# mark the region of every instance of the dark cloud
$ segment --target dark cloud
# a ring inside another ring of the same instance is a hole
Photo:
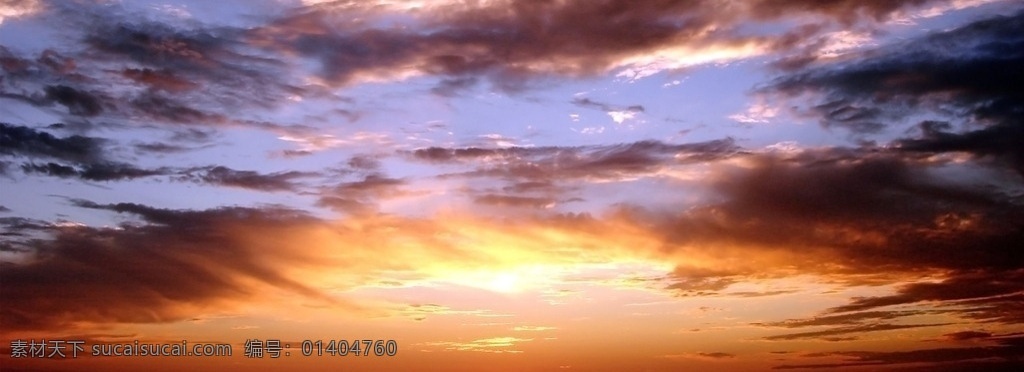
[[[472,77],[462,77],[458,78],[453,78],[445,79],[438,83],[438,85],[432,88],[431,91],[436,94],[441,96],[452,97],[463,91],[467,90],[475,86],[479,81],[479,79]]]
[[[963,270],[982,269],[998,271],[1020,267],[1024,259],[1017,243],[1024,238],[1024,226],[1020,223],[1024,208],[1014,197],[984,185],[950,181],[931,172],[927,165],[894,154],[859,150],[852,153],[836,150],[808,150],[798,155],[786,156],[767,154],[744,156],[745,167],[723,167],[709,182],[709,187],[720,195],[722,201],[692,208],[685,213],[669,216],[653,212],[651,223],[661,224],[668,239],[679,246],[717,244],[792,252],[795,259],[817,259],[828,255],[852,270],[874,272],[893,269],[930,267]]]
[[[116,181],[155,176],[173,176],[179,180],[188,180],[224,186],[238,187],[264,191],[293,191],[297,188],[296,179],[317,175],[309,172],[289,171],[267,174],[263,174],[253,171],[240,171],[221,166],[210,166],[198,168],[180,169],[165,167],[148,169],[106,159],[103,145],[108,141],[103,139],[76,135],[62,138],[37,129],[0,123],[0,155],[19,155],[31,158],[45,158],[68,161],[64,163],[50,161],[43,163],[30,162],[22,164],[21,169],[25,172],[65,178],[76,178],[89,181]],[[164,153],[187,151],[185,147],[162,143],[135,144],[137,151]],[[183,141],[204,141],[210,136],[206,131],[186,131],[179,133]]]
[[[100,100],[90,93],[67,86],[60,85],[54,86],[47,86],[44,90],[47,99],[54,101],[68,108],[69,112],[73,115],[86,116],[95,116],[102,113],[103,109],[101,105]]]
[[[1020,337],[1007,339],[999,345],[995,346],[964,348],[942,348],[892,352],[852,351],[830,353],[826,355],[847,357],[846,361],[839,363],[825,364],[781,365],[773,368],[780,369],[829,369],[841,367],[871,366],[878,367],[890,367],[894,365],[916,363],[928,363],[923,370],[1017,370],[1021,366],[1020,355],[1024,355],[1024,346],[1018,342]]]
[[[79,177],[85,180],[98,181],[111,181],[140,178],[161,175],[167,175],[172,172],[168,168],[150,169],[142,169],[129,164],[108,162],[103,163],[96,163],[87,165],[79,171]]]
[[[92,181],[112,181],[170,174],[170,170],[165,168],[157,169],[144,169],[128,164],[106,160],[103,145],[108,141],[98,138],[75,135],[61,138],[37,129],[0,123],[0,154],[25,156],[31,158],[51,159],[70,162],[69,164],[50,161],[40,164],[32,162],[22,164],[21,169],[26,173],[35,173],[64,178],[72,177]]]
[[[693,267],[677,266],[672,272],[662,278],[658,278],[652,279],[661,282],[668,282],[669,284],[663,288],[674,292],[679,296],[683,297],[694,296],[705,296],[718,294],[733,284],[740,282],[741,278],[737,277],[734,272],[723,269],[712,269]],[[652,280],[650,279],[640,279],[643,280]]]
[[[1019,87],[1024,85],[1024,72],[1019,68],[1024,59],[1024,11],[1010,16],[1002,16],[975,22],[962,27],[862,53],[857,59],[812,68],[780,78],[766,89],[792,95],[808,92],[819,92],[822,101],[811,108],[827,126],[842,126],[859,133],[870,133],[899,124],[903,120],[927,114],[940,116],[945,121],[925,120],[918,125],[920,137],[896,140],[893,145],[905,151],[924,153],[967,152],[981,158],[993,159],[1024,174],[1024,151],[1018,144],[1024,141],[1024,94]]]
[[[229,123],[239,108],[274,107],[293,95],[311,94],[310,87],[290,86],[286,60],[298,55],[320,62],[320,77],[338,86],[366,79],[389,79],[407,72],[439,76],[441,80],[434,93],[452,95],[486,79],[500,89],[515,90],[530,84],[531,78],[549,76],[585,77],[623,66],[624,60],[670,47],[687,46],[700,50],[757,42],[771,45],[770,38],[750,36],[738,30],[749,15],[768,21],[811,12],[850,21],[864,15],[878,19],[911,5],[921,5],[923,1],[859,4],[849,2],[822,4],[791,1],[765,1],[722,8],[707,0],[663,0],[642,4],[621,0],[596,3],[515,1],[499,2],[480,7],[441,6],[416,14],[410,28],[378,28],[373,20],[384,16],[374,9],[351,5],[340,11],[334,4],[297,8],[263,25],[247,29],[190,24],[176,25],[132,17],[121,8],[80,3],[63,3],[52,6],[43,17],[68,25],[83,45],[82,51],[68,56],[49,50],[36,59],[20,57],[5,48],[0,55],[5,74],[40,85],[37,95],[4,88],[6,96],[34,102],[55,101],[67,107],[72,114],[85,116],[106,115],[126,118],[141,116],[159,122],[215,125]],[[111,89],[96,71],[115,72],[122,82],[144,88],[144,92]],[[618,108],[584,99],[575,103],[608,111]],[[71,73],[76,75],[78,84],[62,84]],[[641,105],[620,108],[629,111],[642,111]],[[354,16],[365,20],[350,23]]]
[[[620,106],[594,101],[585,97],[583,98],[576,98],[571,101],[572,104],[582,107],[595,109],[606,112],[619,111],[631,112],[636,113],[645,111],[644,107],[640,105]]]
[[[219,114],[204,112],[180,101],[163,95],[151,92],[147,92],[135,98],[130,101],[131,108],[137,112],[151,119],[165,121],[173,123],[197,125],[214,125],[223,123],[228,119]]]
[[[45,221],[21,217],[0,217],[0,226],[8,232],[16,232],[19,230],[34,230],[39,231],[48,230],[53,226]]]
[[[412,159],[434,163],[448,163],[481,158],[494,157],[514,156],[517,154],[528,154],[548,151],[547,149],[527,148],[490,149],[478,148],[474,147],[468,148],[451,148],[431,147],[429,148],[416,150],[411,153]]]
[[[378,209],[378,201],[390,198],[399,197],[407,195],[408,191],[403,190],[403,186],[407,185],[407,181],[388,177],[377,174],[369,174],[359,181],[341,183],[320,193],[321,197],[318,201],[318,205],[326,207],[352,215],[362,215],[376,213]]]
[[[862,17],[868,17],[881,22],[901,10],[930,3],[940,3],[945,0],[843,0],[827,1],[805,0],[759,0],[752,2],[752,12],[756,17],[776,18],[785,16],[794,13],[816,13],[829,16],[848,24]]]
[[[940,282],[907,284],[899,289],[896,294],[887,296],[858,298],[845,305],[832,308],[828,312],[837,313],[870,309],[888,306],[917,303],[928,301],[952,306],[961,305],[966,307],[958,311],[962,316],[976,318],[981,320],[1011,323],[1024,320],[1024,312],[1019,302],[1021,296],[1016,295],[1024,290],[1024,270],[1019,269],[1021,261],[1015,261],[1018,269],[997,272],[979,271],[958,273]]]
[[[794,328],[823,326],[846,325],[858,324],[868,321],[892,320],[912,316],[933,313],[926,311],[867,311],[861,312],[833,315],[820,316],[804,319],[791,319],[777,322],[759,323],[753,325],[772,327]]]
[[[245,42],[245,31],[237,28],[208,26],[195,23],[174,25],[138,17],[117,6],[107,6],[85,2],[54,4],[38,16],[43,21],[67,26],[56,31],[69,40],[80,42],[77,47],[64,54],[47,49],[36,58],[22,56],[6,48],[0,49],[0,61],[4,74],[0,82],[0,96],[38,106],[62,105],[72,116],[125,120],[146,119],[158,123],[209,125],[244,124],[244,120],[229,120],[229,113],[237,113],[239,109],[268,108],[286,102],[285,97],[304,93],[304,89],[286,83],[290,77],[285,64],[269,53],[258,52]]]
[[[201,143],[210,141],[216,136],[216,132],[209,130],[205,130],[197,128],[188,128],[179,131],[175,131],[170,140],[175,141],[179,141],[193,143]]]
[[[103,205],[84,201],[74,201],[79,206],[139,215],[146,223],[142,225],[123,225],[118,229],[83,227],[56,230],[52,239],[34,241],[33,258],[25,263],[2,263],[0,297],[5,305],[0,308],[0,319],[7,330],[66,330],[77,324],[119,322],[167,322],[186,319],[197,309],[228,304],[231,300],[253,296],[261,292],[255,283],[281,288],[316,298],[322,297],[314,290],[278,272],[282,262],[303,263],[301,250],[287,248],[287,244],[261,244],[266,239],[246,239],[244,231],[253,236],[285,236],[289,227],[316,221],[298,211],[275,208],[227,208],[198,211],[158,209],[136,204]],[[224,234],[225,229],[234,229],[240,234]]]
[[[1018,145],[1024,138],[1024,125],[1020,122],[1005,122],[983,129],[959,133],[950,130],[949,126],[926,120],[918,125],[922,134],[921,138],[911,138],[898,140],[895,144],[906,151],[930,153],[961,152],[972,153],[980,157],[994,158],[1013,168],[1019,173],[1024,174],[1024,153]]]
[[[820,331],[815,331],[794,333],[770,336],[763,338],[767,340],[775,341],[784,340],[813,339],[817,338],[826,339],[832,336],[840,335],[853,334],[915,328],[940,326],[949,324],[950,323],[928,324],[898,324],[877,323],[873,324],[859,325],[854,326],[834,328]]]
[[[262,174],[258,172],[237,170],[222,166],[212,166],[184,171],[182,178],[215,185],[234,187],[263,191],[293,191],[299,186],[295,183],[296,179],[312,176],[316,173],[293,171],[287,171],[268,174]]]
[[[152,142],[148,143],[138,143],[133,145],[137,152],[141,153],[160,154],[166,154],[186,152],[192,150],[192,148],[183,146],[159,142]]]
[[[6,76],[18,75],[26,73],[29,69],[31,62],[19,57],[4,46],[0,46],[0,68],[2,68]]]
[[[319,77],[338,86],[366,79],[388,79],[408,73],[440,76],[441,80],[433,92],[449,96],[487,79],[499,89],[516,90],[528,85],[533,78],[548,76],[574,77],[591,76],[625,64],[624,60],[670,47],[686,46],[699,50],[755,43],[772,44],[769,37],[751,36],[739,29],[752,17],[769,21],[808,13],[824,15],[849,22],[867,16],[878,20],[909,6],[922,5],[928,1],[904,1],[883,3],[774,1],[766,0],[722,8],[709,0],[662,0],[640,4],[623,0],[592,2],[501,1],[483,6],[439,6],[414,14],[412,28],[382,28],[374,20],[387,16],[377,10],[348,4],[343,11],[335,3],[296,8],[264,25],[247,29],[192,24],[178,25],[133,17],[122,8],[84,3],[53,4],[42,17],[70,27],[84,48],[69,56],[48,49],[36,59],[21,57],[5,48],[0,52],[0,64],[8,76],[42,85],[38,95],[66,106],[73,115],[92,116],[104,114],[126,117],[141,113],[153,120],[180,123],[222,124],[232,109],[276,106],[288,96],[308,94],[312,88],[290,85],[286,60],[296,55],[320,62]],[[114,72],[126,83],[145,88],[143,93],[113,90],[96,71]],[[3,89],[8,97],[38,102],[36,95]],[[612,107],[584,99],[576,103],[607,110]],[[80,84],[61,84],[72,74]],[[188,97],[181,99],[162,96],[168,92]],[[638,105],[623,108],[632,111],[643,110]]]
[[[740,150],[731,138],[721,140],[684,144],[672,144],[656,141],[643,141],[625,144],[575,147],[537,147],[487,148],[431,148],[416,150],[409,154],[412,159],[434,163],[468,163],[478,165],[477,170],[465,175],[506,178],[520,182],[545,182],[589,178],[618,178],[622,176],[647,173],[664,166],[717,160],[736,155]]]
[[[107,162],[90,164],[82,166],[72,166],[49,162],[45,164],[25,163],[21,168],[26,173],[34,173],[63,178],[77,178],[90,181],[113,181],[128,180],[145,177],[174,174],[168,168],[152,169],[142,169],[128,164]]]
[[[826,124],[830,126],[837,126],[845,128],[857,133],[876,133],[886,128],[885,122],[891,121],[898,118],[892,115],[888,116],[884,116],[885,112],[878,108],[874,107],[861,107],[856,104],[843,99],[833,101],[820,104],[813,107],[813,109],[821,114]]]
[[[357,155],[359,156],[354,156],[349,159],[346,164],[351,168],[361,170],[365,170],[372,171],[380,168],[381,164],[379,159],[375,157],[371,156],[363,155]]]
[[[992,333],[979,331],[962,331],[943,335],[943,338],[954,341],[960,341],[982,339],[987,339],[992,337]]]
[[[113,102],[103,89],[97,89],[96,80],[82,74],[75,58],[69,57],[50,49],[40,52],[37,58],[22,57],[0,45],[0,67],[4,71],[0,78],[0,97],[25,103],[42,108],[50,107],[57,104],[67,109],[67,114],[79,117],[94,117],[107,112],[109,107]]]
[[[38,164],[27,163],[22,165],[22,170],[26,173],[38,173],[62,178],[75,177],[79,176],[79,171],[73,167],[50,162],[42,165]]]
[[[84,41],[97,51],[120,57],[126,57],[131,60],[146,65],[178,70],[191,69],[204,70],[220,64],[214,57],[227,52],[227,44],[235,38],[230,35],[231,29],[209,30],[176,30],[169,25],[150,22],[127,23],[113,19],[112,14],[91,14],[93,20],[100,21],[88,27]]]
[[[992,322],[1004,324],[1019,324],[1024,321],[1024,309],[1021,305],[1023,297],[1020,293],[1024,290],[1024,285],[1021,281],[1021,271],[989,272],[957,273],[950,278],[936,283],[919,283],[907,284],[898,289],[896,294],[887,296],[853,298],[850,303],[827,310],[824,315],[803,319],[790,319],[785,321],[754,324],[760,326],[794,328],[824,326],[840,326],[828,330],[769,336],[768,340],[787,340],[812,337],[821,338],[839,335],[889,329],[893,324],[880,322],[913,317],[940,314],[956,316],[965,322]],[[975,331],[964,331],[943,335],[944,340],[959,341],[979,339],[994,339],[990,333]],[[872,310],[881,307],[928,303],[932,309],[926,310],[898,310],[890,311]]]
[[[102,158],[104,140],[97,138],[75,135],[62,138],[57,137],[47,132],[32,128],[4,123],[0,123],[0,154],[13,155],[38,156],[74,162],[85,163],[97,161]]]
[[[304,55],[320,62],[320,76],[338,85],[349,84],[365,76],[381,75],[408,66],[415,66],[416,72],[450,78],[437,89],[440,93],[451,92],[472,82],[473,76],[486,76],[498,87],[508,89],[521,87],[525,77],[553,73],[575,75],[591,74],[606,69],[621,55],[649,50],[658,45],[682,39],[688,31],[694,31],[712,21],[700,16],[696,4],[663,1],[656,4],[641,4],[612,1],[595,4],[515,1],[490,7],[443,10],[427,21],[427,32],[340,26],[329,9],[313,9],[284,17],[268,27],[255,31],[252,38],[261,44]]]
[[[250,33],[250,42],[259,46],[301,55],[320,63],[319,76],[338,86],[393,76],[395,71],[438,76],[442,79],[435,92],[449,96],[484,78],[500,89],[520,90],[534,78],[556,75],[572,77],[592,76],[623,65],[629,57],[647,55],[669,47],[688,46],[699,50],[758,42],[769,44],[768,39],[749,36],[738,29],[752,18],[768,21],[810,14],[822,15],[843,21],[847,25],[866,17],[880,20],[896,12],[928,1],[864,2],[760,1],[724,6],[711,0],[662,0],[639,3],[625,0],[559,2],[519,0],[491,2],[483,6],[449,5],[414,14],[415,23],[409,28],[377,28],[375,20],[382,15],[369,8],[348,5],[343,10],[331,4],[302,8]],[[356,18],[361,22],[339,22]]]
[[[0,46],[0,67],[4,74],[4,88],[19,86],[21,81],[31,81],[42,78],[46,81],[53,81],[45,78],[58,78],[65,82],[81,82],[89,79],[81,75],[77,72],[77,63],[75,59],[61,54],[51,49],[46,49],[40,52],[38,57],[34,59],[20,56],[4,46]]]
[[[128,15],[108,11],[100,14],[90,7],[80,9],[66,4],[65,16],[81,23],[83,27],[83,42],[90,47],[91,58],[124,66],[124,60],[134,62],[133,67],[121,68],[124,77],[134,82],[143,84],[153,91],[195,94],[220,106],[234,107],[271,106],[296,89],[279,79],[285,76],[283,63],[266,55],[257,55],[244,52],[244,30],[228,27],[208,27],[192,25],[186,29],[158,22],[131,20]],[[72,16],[76,12],[84,14]]]

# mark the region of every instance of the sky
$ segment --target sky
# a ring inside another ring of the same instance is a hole
[[[663,0],[215,1],[6,0],[0,3],[0,366],[4,370],[292,370],[552,371],[797,370],[1015,370],[1024,361],[1024,9],[1017,0]],[[14,357],[17,341],[55,341],[100,345],[144,343],[232,344],[232,356]],[[301,343],[394,339],[396,355],[302,355]],[[279,340],[289,356],[247,358],[244,345],[251,340]]]

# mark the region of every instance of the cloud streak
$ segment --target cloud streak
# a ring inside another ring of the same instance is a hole
[[[259,244],[240,235],[223,236],[222,229],[260,229],[284,233],[293,225],[312,222],[311,218],[294,211],[275,209],[228,208],[203,211],[187,211],[158,209],[136,204],[103,205],[85,201],[74,201],[77,206],[136,215],[147,223],[137,226],[125,225],[118,229],[79,227],[55,230],[53,238],[32,243],[32,259],[24,264],[4,263],[2,296],[6,304],[0,313],[9,330],[46,329],[67,329],[92,324],[170,322],[191,317],[194,311],[254,296],[260,283],[301,293],[312,298],[324,299],[317,291],[283,274],[272,261],[303,263],[303,251],[287,244]]]

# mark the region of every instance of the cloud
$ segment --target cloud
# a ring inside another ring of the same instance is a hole
[[[222,186],[236,187],[262,191],[293,191],[297,189],[296,179],[319,175],[311,172],[289,171],[265,174],[254,171],[235,170],[224,166],[195,167],[186,169],[166,167],[151,169],[140,168],[133,165],[107,159],[105,145],[113,141],[104,139],[77,135],[61,138],[37,129],[0,123],[0,155],[18,155],[33,158],[64,160],[72,164],[65,164],[49,161],[43,163],[29,162],[21,165],[22,172],[65,178],[77,178],[89,181],[117,181],[156,176],[171,176],[174,180],[200,182]],[[185,147],[161,143],[135,144],[137,151],[168,153],[187,151]],[[206,132],[185,132],[188,141],[205,140]]]
[[[160,142],[150,142],[148,143],[137,143],[133,145],[137,153],[160,154],[167,154],[187,152],[192,150],[192,148],[183,146]]]
[[[510,195],[489,194],[485,194],[474,197],[474,202],[479,204],[496,206],[515,207],[542,208],[553,205],[556,201],[551,199],[539,197],[530,197]]]
[[[153,120],[163,121],[172,123],[194,125],[215,125],[227,122],[227,118],[222,115],[203,111],[180,101],[155,92],[146,92],[132,98],[129,102],[130,108],[138,114]]]
[[[1024,320],[1024,315],[1016,307],[1020,297],[1019,293],[1024,289],[1024,270],[1013,269],[1002,271],[968,271],[957,273],[942,281],[933,283],[913,283],[902,286],[894,295],[875,297],[855,298],[849,304],[830,308],[829,313],[838,313],[863,310],[889,306],[919,303],[927,301],[947,306],[967,305],[969,307],[956,310],[962,316],[979,320],[1012,323]]]
[[[950,323],[926,324],[896,324],[879,323],[875,324],[870,324],[835,328],[819,331],[801,332],[764,337],[765,340],[777,341],[782,340],[792,340],[814,338],[827,339],[830,337],[840,335],[853,334],[915,328],[947,325]]]
[[[928,314],[930,312],[920,311],[866,311],[844,314],[820,316],[804,319],[789,319],[784,321],[763,323],[753,323],[754,325],[770,327],[798,328],[805,327],[843,325],[848,325],[861,323],[865,321],[872,321],[889,320],[918,315]]]
[[[811,105],[810,111],[820,117],[823,125],[843,127],[857,133],[873,133],[898,125],[904,120],[928,114],[937,118],[923,120],[917,125],[920,136],[895,140],[892,145],[908,152],[923,153],[965,152],[983,159],[989,159],[1024,174],[1024,153],[1017,144],[1024,140],[1024,123],[1020,119],[1024,110],[1024,98],[1016,88],[1024,84],[1024,76],[1015,67],[1024,63],[1024,17],[1024,11],[1019,13],[982,20],[948,31],[935,33],[909,41],[860,53],[857,58],[811,68],[779,78],[764,90],[794,96],[814,92],[821,100]]]
[[[408,154],[414,160],[440,164],[448,163],[477,165],[477,169],[462,176],[478,176],[502,178],[524,182],[544,182],[580,179],[617,179],[624,176],[649,174],[665,166],[687,163],[707,162],[731,157],[741,151],[731,138],[704,142],[683,144],[670,144],[658,141],[644,141],[621,144],[574,147],[550,147],[468,148],[446,148],[434,147],[416,150]]]
[[[38,0],[12,0],[0,5],[0,24],[9,19],[14,19],[22,17],[30,16],[39,12],[44,8],[44,3]]]
[[[606,113],[616,122],[620,124],[627,119],[631,119],[637,114],[645,111],[644,107],[640,105],[633,105],[626,107],[613,105],[605,103],[594,101],[588,98],[582,97],[584,98],[575,98],[571,103],[581,107],[597,109]]]
[[[322,191],[317,204],[338,211],[353,215],[362,215],[377,212],[379,207],[378,202],[386,199],[403,196],[408,193],[401,188],[408,183],[403,180],[391,178],[376,174],[366,175],[362,180],[341,183],[332,188]]]
[[[64,178],[72,177],[92,181],[113,181],[170,174],[171,170],[166,168],[154,169],[142,169],[129,164],[107,160],[104,147],[109,141],[99,138],[76,135],[61,138],[39,129],[0,123],[0,155],[23,156],[32,159],[44,159],[70,162],[72,164],[64,164],[52,161],[47,161],[41,164],[34,162],[22,163],[21,170],[26,173],[35,173]]]
[[[805,150],[797,154],[762,153],[743,157],[736,167],[721,165],[709,179],[708,186],[722,197],[721,202],[698,206],[685,213],[668,216],[658,212],[627,211],[642,219],[646,213],[653,222],[663,225],[666,234],[680,246],[725,245],[755,249],[770,249],[781,254],[792,253],[794,259],[832,255],[854,270],[878,271],[884,268],[925,267],[969,270],[987,268],[998,270],[1012,268],[1021,261],[1019,250],[1013,248],[1024,232],[1024,226],[1014,222],[1024,210],[1008,196],[997,190],[951,182],[933,174],[928,167],[899,155],[833,149],[829,150]]]
[[[426,15],[420,24],[433,31],[417,32],[374,28],[371,23],[345,27],[333,21],[338,13],[330,8],[310,8],[282,18],[267,27],[253,32],[252,38],[255,43],[306,56],[320,62],[319,76],[332,84],[344,85],[362,81],[387,80],[425,74],[443,76],[460,86],[471,82],[473,76],[485,76],[499,88],[517,89],[522,87],[522,78],[546,74],[578,76],[603,72],[617,65],[624,56],[649,51],[662,44],[687,41],[687,34],[707,27],[711,21],[694,4],[672,3],[623,7],[618,1],[599,4],[511,1],[494,3],[489,6],[440,9]],[[681,19],[687,21],[674,23],[668,19]]]
[[[754,323],[761,326],[795,328],[840,325],[828,330],[770,336],[765,339],[774,340],[787,340],[812,337],[819,338],[836,335],[889,329],[893,326],[900,327],[905,326],[883,323],[881,321],[939,314],[953,315],[965,322],[989,322],[1005,324],[1017,324],[1024,320],[1024,316],[1019,309],[1020,293],[1024,288],[1019,279],[1022,274],[1018,271],[957,273],[942,281],[906,284],[900,287],[895,295],[853,298],[849,304],[827,309],[823,315],[805,319],[791,319],[778,322]],[[990,338],[990,332],[964,331],[943,335],[944,339],[954,341]],[[930,310],[902,310],[882,311],[873,309],[891,306],[922,305],[929,305]]]
[[[32,258],[24,263],[4,263],[0,275],[4,284],[0,296],[5,304],[0,310],[0,316],[7,330],[51,329],[64,330],[95,323],[169,322],[188,318],[201,309],[229,304],[233,301],[255,296],[263,285],[281,288],[314,298],[320,298],[318,292],[283,274],[280,263],[303,264],[303,246],[273,239],[262,242],[245,237],[256,233],[287,236],[295,226],[312,223],[313,219],[297,211],[273,208],[227,208],[198,211],[159,209],[136,204],[99,204],[76,199],[76,206],[138,215],[146,223],[142,225],[123,225],[118,229],[85,227],[52,230],[54,238],[32,242]],[[224,235],[224,231],[239,230],[249,233]]]
[[[102,146],[105,141],[98,138],[75,135],[63,138],[57,137],[47,132],[33,128],[5,123],[0,123],[0,154],[12,155],[37,156],[80,163],[94,162],[103,158],[103,151]]]
[[[448,95],[471,86],[482,78],[499,89],[520,91],[533,80],[548,77],[581,77],[621,70],[620,75],[636,79],[664,70],[678,69],[706,63],[725,62],[767,53],[774,47],[770,36],[751,36],[740,31],[744,23],[754,21],[769,22],[812,14],[838,20],[847,26],[864,19],[882,20],[890,15],[929,2],[921,0],[886,2],[837,2],[783,1],[767,0],[723,5],[712,1],[662,1],[646,4],[618,0],[595,3],[573,1],[563,2],[544,2],[510,0],[458,5],[454,4],[425,5],[409,15],[409,27],[400,29],[379,26],[394,9],[346,4],[320,4],[295,10],[248,34],[248,42],[261,48],[301,56],[319,63],[318,78],[337,87],[371,81],[392,81],[426,75],[441,78],[435,92]],[[338,22],[357,18],[360,22]]]
[[[776,107],[772,107],[762,103],[758,103],[750,106],[745,113],[739,113],[727,117],[738,122],[747,124],[758,123],[767,123],[776,116],[779,110]]]
[[[683,267],[677,267],[664,279],[672,282],[663,289],[675,291],[681,296],[700,296],[719,293],[730,286],[740,281],[740,279],[732,275],[733,273],[721,270],[703,268]]]
[[[734,354],[719,352],[711,352],[709,353],[704,352],[696,354],[703,357],[718,359],[721,358],[732,358],[736,356]]]
[[[103,109],[98,98],[91,94],[68,86],[60,85],[48,86],[44,89],[46,99],[56,102],[68,108],[69,112],[73,115],[84,116],[95,116],[101,113]]]
[[[949,340],[956,341],[960,341],[980,339],[987,339],[993,336],[990,332],[973,331],[962,331],[942,335],[944,338]]]
[[[26,173],[35,173],[64,178],[74,177],[89,181],[113,181],[128,180],[145,177],[173,174],[169,168],[151,169],[142,169],[128,164],[109,162],[101,162],[84,165],[76,167],[49,162],[43,165],[32,163],[26,163],[22,165],[22,170]]]
[[[176,76],[173,71],[165,69],[161,70],[157,70],[146,68],[141,69],[135,68],[129,68],[122,71],[122,75],[127,78],[145,85],[154,90],[176,93],[192,90],[198,87],[198,84]]]
[[[751,6],[753,15],[760,17],[774,18],[784,16],[790,13],[800,12],[815,13],[832,17],[844,23],[849,24],[863,17],[867,17],[878,21],[882,21],[904,9],[930,3],[941,3],[943,0],[907,0],[887,1],[883,0],[869,1],[846,0],[823,2],[811,0],[761,0],[753,2]]]
[[[236,170],[222,166],[209,166],[201,168],[194,168],[183,172],[178,178],[216,185],[242,188],[260,191],[295,191],[298,186],[293,180],[317,175],[316,173],[295,171],[285,171],[267,174],[262,174],[256,171]]]
[[[293,88],[282,82],[284,64],[268,56],[248,53],[242,48],[243,30],[230,27],[208,27],[193,25],[189,29],[155,21],[138,21],[116,11],[99,12],[91,6],[65,5],[60,15],[82,25],[82,42],[97,54],[89,55],[97,62],[106,62],[121,66],[122,75],[131,81],[145,85],[151,91],[199,94],[221,105],[233,107],[247,107],[251,105],[272,106],[274,101],[281,99]],[[123,64],[126,59],[135,64]]]
[[[537,332],[554,330],[558,329],[557,327],[545,326],[517,326],[512,329],[514,331]]]
[[[693,359],[710,361],[719,360],[731,359],[736,357],[736,355],[731,353],[719,352],[698,352],[694,353],[690,353],[676,354],[664,355],[663,358],[676,359]]]
[[[533,338],[499,337],[493,337],[491,338],[478,339],[467,342],[447,341],[427,342],[423,344],[426,346],[438,346],[450,351],[470,351],[494,353],[523,353],[519,350],[511,348],[521,343],[533,341]]]
[[[928,363],[924,368],[928,370],[1013,370],[1020,365],[1019,356],[1024,351],[1024,347],[1018,342],[1019,338],[1006,340],[1003,344],[996,346],[965,348],[943,348],[888,352],[858,351],[853,351],[830,353],[832,355],[847,357],[847,360],[841,363],[824,364],[786,365],[775,366],[776,369],[819,369],[862,366],[887,367],[893,365],[915,363]],[[968,364],[960,362],[973,362]]]
[[[377,157],[366,155],[358,155],[350,158],[346,163],[350,168],[355,169],[366,171],[373,171],[379,169],[381,166],[381,162]]]
[[[85,2],[52,4],[39,15],[39,21],[69,26],[54,31],[77,46],[59,51],[46,49],[36,58],[22,56],[6,48],[0,48],[0,53],[5,79],[0,82],[0,96],[41,107],[51,106],[55,103],[65,107],[68,115],[89,118],[104,118],[106,126],[144,118],[159,124],[220,125],[247,125],[246,119],[234,116],[241,110],[277,107],[287,97],[304,94],[304,89],[287,83],[290,77],[288,66],[274,55],[257,51],[244,44],[245,31],[238,28],[187,23],[174,24],[135,17],[119,5],[104,5]]]
[[[24,58],[3,48],[4,70],[14,79],[4,80],[4,96],[40,105],[56,102],[66,107],[70,115],[126,119],[144,117],[163,124],[215,125],[255,125],[235,115],[244,109],[277,107],[289,97],[318,96],[317,84],[344,86],[369,81],[393,81],[426,74],[440,78],[434,92],[448,96],[484,80],[503,90],[518,90],[550,77],[575,78],[622,70],[641,77],[659,71],[753,56],[790,47],[772,42],[772,35],[753,36],[741,30],[745,21],[772,22],[809,13],[838,18],[847,23],[866,17],[880,19],[892,13],[928,3],[920,0],[887,4],[821,4],[793,1],[764,1],[717,7],[701,1],[671,1],[640,5],[619,0],[599,3],[498,1],[469,6],[433,5],[409,15],[409,28],[384,28],[376,21],[386,19],[394,8],[331,4],[294,8],[250,28],[134,20],[121,7],[68,2],[48,7],[40,18],[71,25],[65,32],[84,47],[66,55],[46,50],[38,59]],[[590,101],[621,123],[643,110],[639,105],[617,109]],[[310,80],[294,67],[309,66],[308,60],[320,63]],[[314,85],[296,86],[287,81],[308,80]],[[337,22],[357,15],[361,22]],[[129,89],[111,89],[112,83]],[[815,37],[814,30],[801,38]]]
[[[6,230],[6,233],[18,233],[18,230],[49,230],[52,226],[52,225],[44,221],[21,217],[2,217],[0,220],[0,225]]]

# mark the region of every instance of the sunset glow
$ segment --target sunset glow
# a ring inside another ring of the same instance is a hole
[[[0,3],[0,370],[145,370],[658,371],[701,370],[1024,370],[1024,3],[1007,0],[808,1],[804,0],[526,1],[119,0],[15,1]]]

